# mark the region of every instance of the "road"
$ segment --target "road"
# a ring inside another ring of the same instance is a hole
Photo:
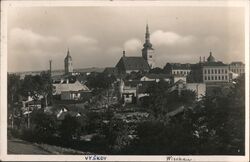
[[[46,155],[50,154],[49,152],[43,149],[38,146],[36,146],[31,143],[20,140],[14,139],[10,140],[8,140],[8,154],[37,154],[43,155],[47,154]]]

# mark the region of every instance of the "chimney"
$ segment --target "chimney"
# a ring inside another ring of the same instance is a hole
[[[49,64],[50,68],[49,67],[50,76],[52,73],[52,60],[49,60]]]
[[[123,57],[125,57],[125,49],[123,52]]]
[[[200,57],[200,62],[199,60],[200,64],[202,62],[201,55]]]
[[[203,58],[203,62],[205,62],[205,55]]]

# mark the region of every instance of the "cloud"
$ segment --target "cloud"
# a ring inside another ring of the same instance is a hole
[[[59,43],[62,41],[58,38],[53,36],[46,36],[39,34],[27,29],[15,28],[14,28],[10,31],[9,40],[10,46],[14,48],[21,49],[25,48],[28,49],[46,48],[50,48],[54,46],[54,45]]]
[[[77,35],[70,37],[68,41],[70,44],[82,44],[80,45],[87,44],[97,44],[98,42],[96,39],[89,37],[81,35]]]
[[[135,52],[141,49],[142,47],[142,43],[139,39],[134,38],[127,40],[124,44],[124,49],[127,51],[131,52]]]
[[[184,45],[192,43],[195,39],[195,37],[190,35],[186,36],[181,36],[181,35],[174,32],[165,32],[161,30],[156,30],[158,31],[153,32],[151,36],[151,40],[154,45],[165,45],[169,46],[180,45]]]
[[[218,43],[219,43],[220,39],[216,36],[210,35],[212,36],[208,36],[204,38],[204,42],[208,45],[212,45],[210,46],[215,45]]]
[[[90,54],[96,52],[100,50],[98,45],[98,41],[95,39],[91,37],[89,37],[82,35],[75,35],[73,36],[69,38],[68,37],[67,44],[68,48],[69,48],[75,51],[80,54],[83,54],[92,55]]]

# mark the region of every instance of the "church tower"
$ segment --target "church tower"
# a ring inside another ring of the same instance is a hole
[[[148,63],[151,69],[155,67],[155,58],[154,49],[152,48],[152,44],[150,42],[150,36],[148,24],[146,26],[145,41],[145,42],[143,46],[142,52],[142,56]]]
[[[73,69],[72,58],[70,55],[69,49],[68,48],[67,55],[64,60],[65,71],[65,75],[71,75],[73,73]]]

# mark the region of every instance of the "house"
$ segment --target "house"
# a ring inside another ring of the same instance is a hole
[[[74,82],[69,82],[69,80],[65,81],[67,82],[62,82],[54,84],[52,85],[55,87],[55,91],[54,91],[53,95],[60,96],[60,99],[63,100],[80,100],[84,93],[88,93],[90,92],[89,88],[86,85],[82,84],[77,80]]]
[[[167,74],[147,74],[143,76],[140,80],[141,81],[153,81],[158,82],[162,80],[163,81],[170,82],[170,80],[171,76]]]
[[[149,81],[131,80],[125,81],[121,80],[120,83],[120,97],[123,99],[124,103],[138,103],[139,100],[140,102],[140,98],[147,96],[149,96],[148,90],[147,92],[149,86],[156,83],[155,81]]]
[[[125,51],[123,51],[123,55],[120,59],[115,67],[116,67],[119,74],[130,74],[132,72],[146,71],[147,73],[150,69],[150,67],[147,61],[142,57],[129,56],[125,56]]]
[[[125,104],[130,103],[134,103],[136,102],[137,92],[137,84],[140,82],[136,81],[125,81],[121,80],[120,83],[119,89],[120,93],[120,98],[123,100]]]
[[[186,75],[182,74],[174,74],[173,76],[172,74],[171,81],[173,83],[175,83],[180,80],[184,81],[186,84],[187,81],[187,79]]]
[[[234,72],[232,73],[237,74],[241,75],[245,73],[245,64],[241,62],[233,62],[229,64],[229,71]]]
[[[176,91],[178,91],[179,96],[183,90],[190,90],[194,92],[195,92],[197,100],[200,100],[204,95],[205,97],[206,91],[206,84],[204,83],[187,83],[184,81],[180,79],[181,80],[179,80],[173,84],[173,85],[169,90],[169,92]]]
[[[191,64],[185,63],[187,64],[175,63],[167,63],[164,68],[164,70],[168,73],[166,74],[179,75],[184,75],[186,76],[190,74],[191,70]]]

